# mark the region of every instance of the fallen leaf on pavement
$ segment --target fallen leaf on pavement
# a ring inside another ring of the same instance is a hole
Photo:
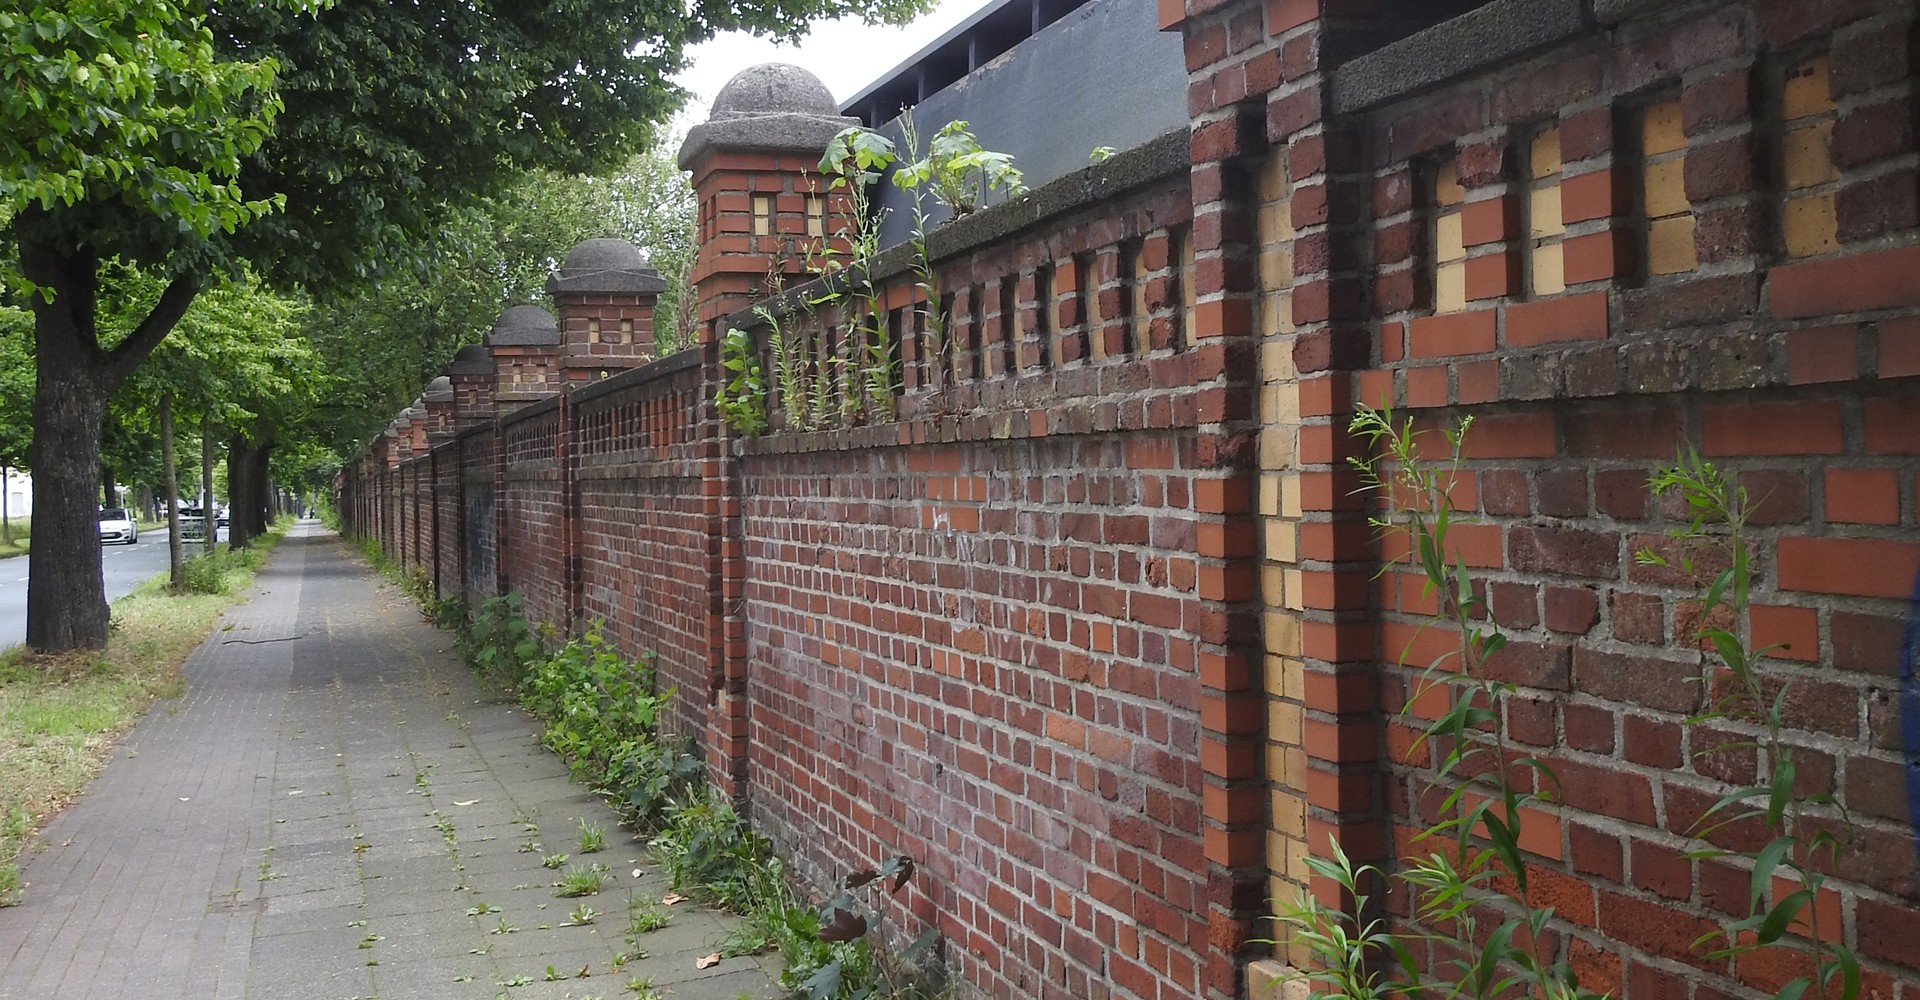
[[[677,893],[670,893],[662,897],[661,902],[663,905],[672,906],[684,901],[687,898]]]
[[[717,965],[721,960],[720,954],[716,952],[700,958],[696,962],[696,968],[703,970]]]

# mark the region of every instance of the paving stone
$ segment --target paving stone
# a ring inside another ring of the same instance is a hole
[[[541,1000],[622,995],[630,977],[652,980],[677,1000],[778,997],[777,967],[764,958],[731,959],[704,971],[694,965],[725,933],[727,918],[685,905],[674,908],[674,924],[641,940],[650,957],[619,967],[630,898],[659,899],[666,887],[641,845],[538,744],[526,716],[480,691],[447,640],[321,528],[298,525],[260,573],[255,590],[187,661],[184,696],[142,718],[88,792],[47,826],[23,854],[24,903],[0,912],[0,1000],[157,1000],[342,1000],[378,997],[418,1000]],[[602,893],[585,901],[601,914],[591,927],[562,926],[579,901],[551,895],[559,873],[540,867],[542,852],[610,865],[613,874]],[[579,855],[576,822],[583,815],[607,828],[608,851]],[[543,980],[548,965],[568,977],[585,965],[587,979]],[[521,931],[489,934],[503,915]],[[435,823],[441,816],[453,827],[451,846]],[[482,905],[502,907],[500,914],[468,914]],[[533,983],[501,986],[524,974]],[[518,850],[532,838],[543,851]]]

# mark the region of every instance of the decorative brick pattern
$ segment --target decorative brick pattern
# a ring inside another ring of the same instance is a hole
[[[1689,443],[1734,477],[1757,502],[1754,643],[1770,647],[1763,670],[1797,680],[1786,710],[1806,789],[1845,801],[1854,835],[1820,901],[1833,934],[1859,950],[1870,996],[1920,1000],[1920,960],[1899,931],[1920,921],[1900,659],[1920,554],[1920,144],[1915,141],[1915,19],[1897,3],[1688,0],[1354,112],[1335,114],[1347,56],[1379,43],[1399,5],[1297,0],[1165,0],[1160,21],[1186,39],[1189,167],[939,251],[940,302],[923,303],[905,271],[882,275],[878,295],[903,376],[892,421],[830,381],[845,427],[734,440],[715,419],[716,344],[555,396],[510,374],[534,360],[496,351],[501,380],[453,377],[453,438],[396,427],[342,476],[353,526],[471,600],[521,588],[536,616],[573,624],[602,615],[622,648],[659,650],[677,727],[700,738],[715,776],[821,885],[896,849],[924,863],[895,936],[938,926],[964,992],[1055,998],[1239,997],[1272,977],[1248,974],[1267,897],[1305,890],[1344,904],[1305,864],[1335,841],[1356,861],[1392,865],[1433,808],[1434,749],[1414,739],[1440,697],[1414,698],[1417,669],[1450,645],[1402,552],[1369,529],[1344,429],[1356,404],[1392,404],[1429,432],[1469,414],[1475,421],[1452,497],[1475,516],[1454,537],[1512,643],[1496,666],[1518,687],[1504,719],[1513,742],[1559,770],[1563,801],[1529,814],[1525,847],[1557,951],[1591,989],[1634,1000],[1774,989],[1782,962],[1705,960],[1692,941],[1746,912],[1745,875],[1728,861],[1689,856],[1692,826],[1717,797],[1758,773],[1754,754],[1702,754],[1739,738],[1737,727],[1686,722],[1701,706],[1693,580],[1634,560],[1685,517],[1647,492],[1647,472]],[[810,157],[732,152],[700,165],[700,313],[709,336],[723,319],[770,337],[745,310],[769,283],[800,278],[787,248],[823,238],[840,206],[819,198]],[[832,308],[801,315],[792,296],[764,303],[806,350],[838,351]],[[1296,941],[1270,957],[1306,961]]]

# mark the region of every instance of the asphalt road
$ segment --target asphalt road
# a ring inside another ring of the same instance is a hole
[[[142,532],[136,545],[103,545],[102,557],[106,596],[110,602],[124,596],[145,580],[168,570],[168,550],[166,534],[163,530]],[[19,556],[0,560],[0,649],[19,645],[25,642],[28,580],[28,556]]]

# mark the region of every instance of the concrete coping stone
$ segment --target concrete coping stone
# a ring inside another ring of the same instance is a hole
[[[944,224],[928,233],[928,254],[936,263],[956,258],[1068,214],[1106,201],[1190,170],[1190,132],[1182,127],[1059,178],[1012,201],[994,205]],[[845,287],[845,276],[828,276],[814,279],[721,318],[722,325],[748,328],[760,322],[756,314],[763,309],[782,316],[794,314],[823,293]],[[872,280],[882,283],[913,268],[914,258],[911,243],[901,243],[880,252],[873,261]]]
[[[703,351],[696,345],[636,367],[624,370],[572,391],[569,404],[580,404],[701,366]]]
[[[1331,85],[1331,104],[1334,115],[1359,112],[1411,96],[1423,94],[1442,84],[1511,62],[1530,53],[1577,36],[1594,26],[1586,6],[1592,0],[1493,0],[1488,4],[1356,57],[1333,71]],[[1632,10],[1671,0],[1611,0],[1610,7]]]

